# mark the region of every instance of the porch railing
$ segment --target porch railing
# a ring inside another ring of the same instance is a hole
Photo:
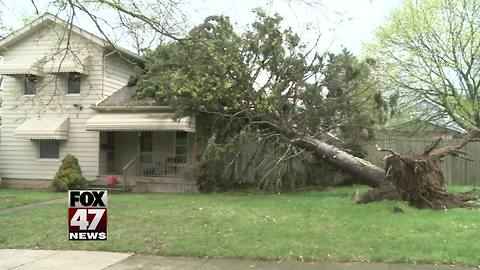
[[[139,174],[147,176],[178,176],[182,174],[187,167],[188,163],[187,155],[165,155],[154,153],[143,153],[139,155]]]
[[[138,168],[138,163],[139,157],[140,156],[136,155],[123,167],[121,173],[122,173],[123,187],[125,191],[129,191],[131,187],[134,183],[135,182],[134,178],[137,174]]]

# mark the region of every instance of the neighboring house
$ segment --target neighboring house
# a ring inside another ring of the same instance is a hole
[[[43,187],[49,186],[64,156],[70,152],[78,158],[84,175],[88,180],[100,184],[105,183],[106,175],[118,175],[127,182],[129,188],[146,191],[179,191],[195,189],[194,183],[181,177],[198,154],[194,149],[198,140],[195,136],[196,126],[193,116],[173,121],[173,110],[165,104],[152,104],[133,100],[133,90],[125,86],[137,67],[144,65],[144,59],[138,55],[121,48],[111,46],[108,42],[49,14],[46,14],[0,41],[0,52],[4,59],[0,66],[0,73],[3,77],[3,93],[2,124],[0,146],[0,175],[2,183],[10,186]]]
[[[397,117],[382,130],[379,135],[382,137],[408,137],[425,138],[430,139],[434,137],[441,136],[448,138],[459,137],[467,131],[455,123],[451,117],[445,114],[440,106],[426,99],[422,99],[405,108],[402,113],[402,117]]]
[[[1,111],[3,100],[2,87],[3,77],[4,76],[0,75],[0,129],[1,127]],[[0,59],[0,64],[2,63],[2,59]]]

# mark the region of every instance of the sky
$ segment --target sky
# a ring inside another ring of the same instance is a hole
[[[320,32],[322,45],[333,51],[338,51],[345,47],[356,54],[360,54],[362,50],[362,44],[373,39],[373,34],[376,28],[381,25],[394,8],[400,7],[402,0],[321,0],[318,5],[309,6],[300,1],[283,1],[237,0],[223,1],[202,0],[195,2],[196,9],[190,12],[192,21],[198,23],[209,13],[227,15],[242,28],[254,19],[251,10],[256,7],[262,6],[269,12],[276,12],[283,16],[285,25],[293,28],[304,39],[315,40]],[[307,25],[311,27],[310,31],[303,31]]]
[[[400,7],[402,0],[190,0],[190,2],[185,2],[181,8],[186,17],[186,24],[190,27],[199,23],[206,17],[210,15],[228,15],[238,31],[246,30],[248,24],[254,21],[253,8],[260,7],[271,13],[279,13],[284,19],[284,26],[293,28],[307,44],[313,44],[320,34],[319,50],[328,50],[334,52],[338,52],[344,47],[357,55],[361,55],[363,44],[372,40],[375,29],[382,24],[393,9]],[[21,19],[24,16],[30,16],[35,12],[30,0],[0,0],[3,23],[16,28],[21,27],[23,23]],[[98,34],[94,24],[85,20],[77,20],[75,24],[87,30]],[[45,10],[47,0],[35,0],[40,10]],[[120,44],[125,47],[129,47],[126,40],[119,39]]]

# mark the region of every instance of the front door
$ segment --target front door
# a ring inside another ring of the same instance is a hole
[[[144,131],[146,132],[141,132],[140,137],[140,157],[141,167],[143,171],[142,173],[151,175],[155,174],[155,170],[153,162],[153,133],[150,131]]]
[[[101,135],[100,139],[101,145],[101,150],[104,154],[106,159],[106,173],[109,174],[115,174],[119,172],[117,172],[116,159],[116,139],[115,132],[102,132]]]

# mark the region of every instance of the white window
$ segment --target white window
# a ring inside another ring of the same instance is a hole
[[[39,147],[39,159],[58,159],[59,157],[59,141],[57,140],[40,140],[38,141]]]
[[[24,95],[35,95],[36,93],[36,91],[37,77],[33,75],[25,75],[24,80]]]
[[[67,94],[80,94],[81,78],[81,74],[77,73],[69,73],[68,77],[67,88]]]

